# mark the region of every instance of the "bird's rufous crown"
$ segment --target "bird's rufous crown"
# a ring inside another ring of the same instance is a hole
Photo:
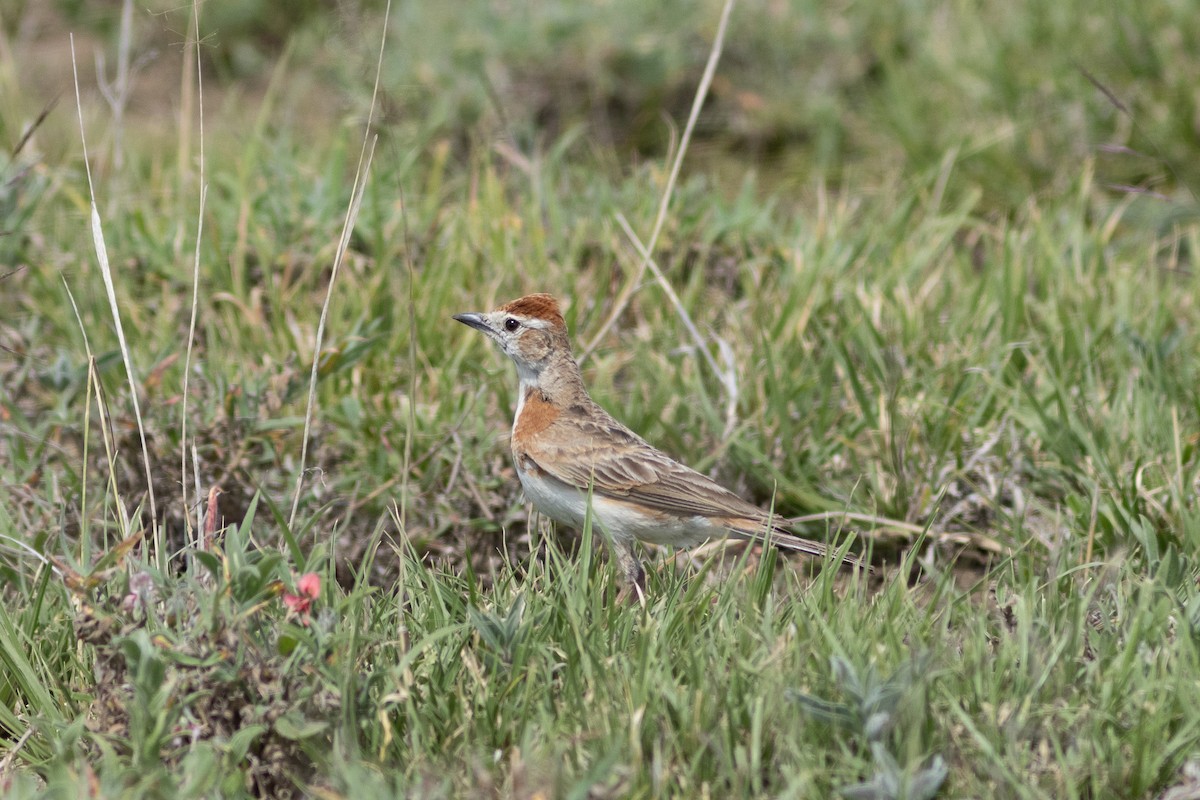
[[[565,322],[556,299],[551,295],[543,293],[538,293],[525,296],[512,301],[501,307],[502,311],[527,317],[540,319],[565,328]]]

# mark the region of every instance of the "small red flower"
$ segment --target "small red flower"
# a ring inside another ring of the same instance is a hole
[[[298,590],[301,594],[306,595],[311,599],[315,599],[319,597],[321,589],[321,578],[315,573],[310,572],[304,575],[298,580],[297,585]]]
[[[321,588],[320,577],[315,573],[306,573],[297,580],[297,590],[299,594],[285,593],[282,598],[284,603],[288,608],[290,612],[300,615],[301,624],[308,625],[308,616],[313,601],[319,597]]]

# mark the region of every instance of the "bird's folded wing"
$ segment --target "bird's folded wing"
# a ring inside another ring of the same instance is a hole
[[[765,525],[767,516],[763,511],[705,476],[671,459],[622,426],[606,428],[601,435],[584,422],[570,437],[554,436],[552,442],[544,439],[527,449],[527,454],[540,468],[555,479],[584,491],[638,502],[660,511],[688,516],[731,517],[740,519],[749,530],[755,521]]]

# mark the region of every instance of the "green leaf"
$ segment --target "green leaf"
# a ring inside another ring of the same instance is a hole
[[[276,720],[274,724],[275,732],[283,738],[291,740],[301,740],[313,737],[325,731],[329,726],[328,721],[307,719],[297,712],[289,712]]]

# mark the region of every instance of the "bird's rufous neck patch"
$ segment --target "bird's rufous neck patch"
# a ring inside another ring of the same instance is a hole
[[[519,414],[516,420],[512,437],[515,442],[539,434],[551,425],[561,415],[561,408],[548,400],[539,388],[531,387],[527,391]]]

